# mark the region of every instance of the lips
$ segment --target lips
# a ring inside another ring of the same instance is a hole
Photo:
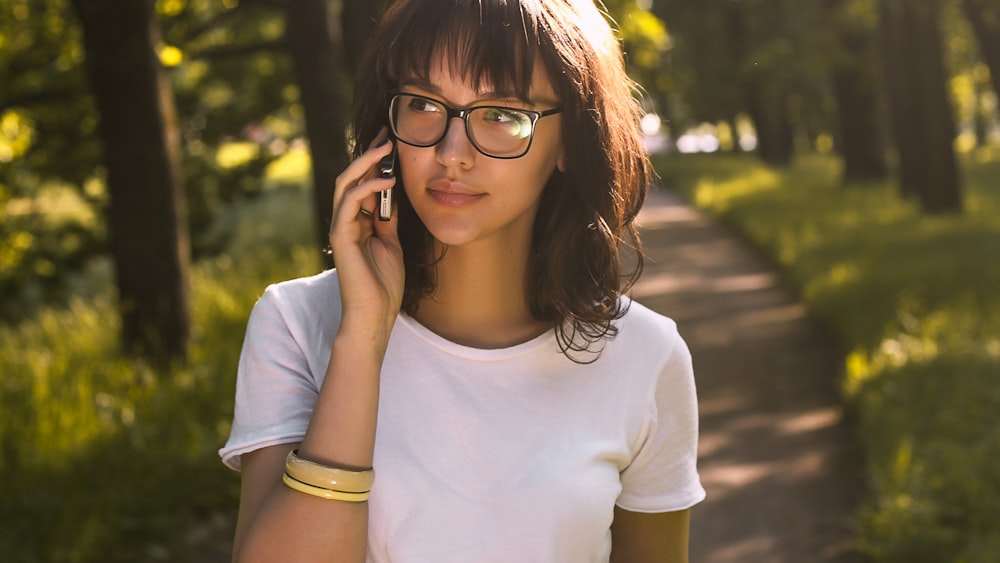
[[[449,207],[459,207],[477,202],[486,196],[486,193],[474,190],[462,184],[443,179],[430,182],[427,187],[427,194],[438,204]]]

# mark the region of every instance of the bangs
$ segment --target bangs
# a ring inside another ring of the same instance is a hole
[[[384,35],[391,43],[378,51],[376,74],[386,81],[382,86],[386,92],[394,90],[407,80],[417,79],[429,82],[430,73],[437,64],[447,64],[446,68],[453,76],[460,77],[478,91],[489,91],[527,101],[541,36],[538,32],[538,21],[533,15],[525,12],[518,0],[437,0],[439,1],[403,3],[400,11],[392,15],[392,22]]]

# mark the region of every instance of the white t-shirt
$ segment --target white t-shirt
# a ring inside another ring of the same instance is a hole
[[[672,321],[634,302],[617,325],[620,331],[592,364],[575,363],[561,353],[553,330],[523,344],[503,349],[478,349],[451,343],[402,313],[394,326],[383,365],[374,463],[376,478],[370,499],[368,562],[607,562],[611,547],[610,529],[614,505],[636,512],[665,512],[689,508],[705,497],[696,469],[697,405],[690,355]],[[269,287],[252,312],[239,364],[234,422],[228,443],[219,451],[225,464],[238,471],[242,454],[270,445],[302,440],[328,364],[332,341],[340,322],[339,284],[334,270]]]

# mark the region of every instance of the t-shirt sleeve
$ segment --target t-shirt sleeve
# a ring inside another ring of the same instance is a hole
[[[304,437],[319,390],[311,374],[306,357],[296,336],[296,331],[286,317],[288,309],[277,286],[270,286],[258,301],[251,312],[238,366],[233,424],[227,444],[218,451],[224,464],[235,470],[241,469],[241,455],[268,446],[299,441]]]
[[[632,461],[621,473],[622,490],[617,502],[618,506],[629,511],[653,513],[687,509],[704,499],[705,495],[697,470],[698,410],[691,355],[686,344],[674,329],[669,331],[670,351],[650,393],[654,399],[637,452]]]

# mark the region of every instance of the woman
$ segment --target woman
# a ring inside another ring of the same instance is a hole
[[[649,171],[637,135],[637,106],[615,36],[591,0],[400,0],[384,14],[360,68],[354,131],[359,142],[355,159],[337,179],[330,239],[337,270],[269,287],[251,315],[239,369],[234,427],[221,457],[243,475],[234,557],[241,561],[687,561],[688,510],[705,496],[695,469],[697,433],[696,401],[689,354],[673,323],[623,296],[639,273],[621,271],[621,245],[639,246],[633,221],[644,199]],[[379,192],[393,187],[398,207],[387,222],[375,218]],[[396,155],[396,178],[378,177],[379,160]]]

